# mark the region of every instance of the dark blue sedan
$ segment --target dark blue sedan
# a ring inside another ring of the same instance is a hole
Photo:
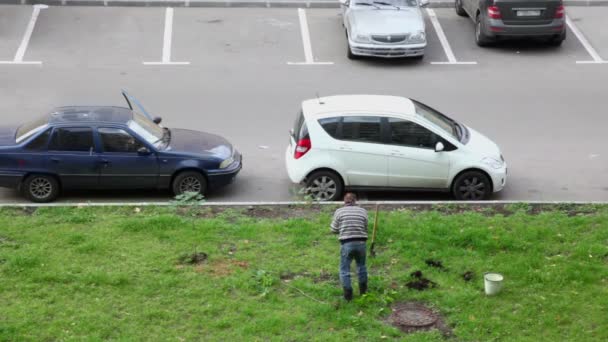
[[[171,189],[175,195],[187,192],[197,192],[205,195],[207,190],[230,184],[242,167],[242,157],[228,141],[220,136],[192,130],[163,128],[160,124],[160,118],[152,119],[136,100],[123,92],[130,108],[81,106],[61,107],[40,118],[17,127],[0,129],[0,187],[18,188],[25,197],[35,202],[49,202],[54,200],[63,189]]]

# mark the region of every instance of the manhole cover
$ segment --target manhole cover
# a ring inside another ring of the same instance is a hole
[[[406,303],[398,305],[393,308],[393,312],[389,318],[389,321],[394,325],[403,328],[420,328],[429,327],[433,325],[437,322],[438,318],[431,310],[422,305],[413,303]]]

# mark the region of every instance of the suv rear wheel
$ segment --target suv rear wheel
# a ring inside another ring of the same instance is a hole
[[[558,35],[556,35],[550,38],[548,43],[552,46],[557,46],[555,47],[561,46],[563,42],[566,38],[566,31],[564,31],[564,32]]]
[[[453,194],[457,200],[485,200],[492,194],[492,186],[490,180],[484,173],[477,171],[466,171],[459,175],[455,180],[453,184]]]
[[[334,172],[328,171],[320,171],[312,173],[307,179],[305,193],[312,198],[314,201],[336,201],[340,199],[343,191],[343,183],[339,175]]]

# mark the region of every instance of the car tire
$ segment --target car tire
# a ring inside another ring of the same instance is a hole
[[[409,57],[410,59],[415,60],[422,60],[424,59],[424,55],[421,55],[417,56]]]
[[[21,190],[24,196],[30,201],[38,203],[48,203],[54,201],[58,196],[60,192],[60,184],[54,176],[37,174],[28,176],[23,182],[21,186]]]
[[[475,25],[475,41],[478,46],[483,47],[489,46],[492,42],[492,39],[485,34],[483,28],[483,24],[481,16],[481,14],[478,14],[476,18]]]
[[[339,201],[342,195],[344,187],[341,177],[333,171],[319,171],[307,176],[305,194],[316,201]]]
[[[455,3],[455,10],[457,14],[458,15],[464,17],[468,16],[466,11],[464,9],[462,4],[462,0],[456,0]]]
[[[205,195],[207,190],[207,181],[204,175],[199,172],[193,171],[186,171],[180,173],[174,177],[172,184],[172,188],[173,194],[177,196],[186,192],[197,192],[202,195]]]
[[[454,197],[458,200],[484,200],[489,198],[492,193],[492,186],[488,177],[483,173],[479,171],[467,171],[457,176],[453,183],[452,190]]]
[[[563,42],[566,38],[566,31],[564,31],[564,32],[558,35],[551,37],[548,42],[550,46],[554,46],[557,47],[561,46]]]

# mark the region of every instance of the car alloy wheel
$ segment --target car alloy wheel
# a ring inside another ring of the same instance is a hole
[[[332,172],[326,171],[321,171],[315,173],[308,178],[305,191],[306,194],[316,201],[335,201],[341,196],[343,188],[342,182],[339,176]]]
[[[201,190],[202,186],[200,181],[196,178],[192,176],[183,179],[181,180],[179,188],[181,193],[190,192],[195,192],[199,193]]]
[[[491,184],[487,176],[480,172],[474,171],[462,173],[456,180],[453,191],[455,196],[458,200],[484,200],[491,194],[492,188]]]
[[[312,186],[308,188],[308,193],[311,194],[314,199],[324,201],[336,196],[335,195],[337,190],[337,185],[333,180],[326,176],[323,176],[317,179],[312,182]]]
[[[53,190],[53,186],[49,180],[45,178],[34,178],[29,184],[29,191],[32,196],[39,200],[43,200],[50,196]]]
[[[207,182],[205,176],[199,172],[193,171],[186,171],[178,174],[174,179],[172,183],[172,190],[175,195],[179,195],[188,192],[195,192],[200,194],[205,195],[207,188]]]
[[[60,190],[58,181],[53,176],[45,175],[32,175],[25,179],[21,186],[23,195],[33,202],[42,203],[53,201],[58,195]]]

